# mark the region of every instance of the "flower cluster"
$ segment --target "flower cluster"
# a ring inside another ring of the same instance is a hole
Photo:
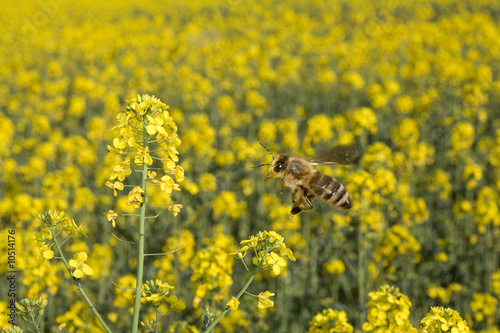
[[[461,285],[457,283],[451,283],[450,285],[445,288],[446,287],[439,287],[433,284],[431,284],[427,293],[430,298],[434,299],[438,299],[441,303],[446,304],[450,303],[450,299],[454,293],[458,293],[463,290],[462,289],[462,285]]]
[[[39,321],[44,312],[44,310],[48,303],[47,299],[40,298],[36,300],[30,299],[25,298],[18,303],[16,303],[17,314],[21,315],[22,320],[26,322],[30,322],[35,319],[36,322],[40,322]]]
[[[307,333],[329,333],[338,332],[353,333],[353,327],[348,322],[347,315],[345,311],[340,311],[329,308],[315,315],[314,317],[309,323],[310,326]]]
[[[179,311],[183,310],[185,307],[184,303],[178,300],[177,296],[173,295],[168,296],[171,289],[174,289],[174,287],[165,282],[163,282],[158,279],[154,281],[146,281],[142,286],[142,298],[147,302],[152,304],[156,308],[160,307],[160,306],[164,301],[170,304],[170,308],[174,310]]]
[[[418,241],[411,233],[409,229],[403,225],[395,225],[389,228],[380,243],[376,248],[374,254],[374,262],[380,262],[383,268],[392,273],[396,271],[397,267],[396,265],[401,263],[395,259],[397,258],[406,258],[405,261],[410,262],[417,263],[421,260],[421,256],[420,252],[422,247]]]
[[[429,313],[421,320],[420,325],[420,332],[427,332],[431,333],[436,332],[469,333],[469,328],[466,322],[460,316],[456,311],[449,308],[437,307],[432,307]]]
[[[244,246],[234,252],[229,254],[241,259],[246,255],[247,251],[253,251],[255,255],[252,260],[253,264],[260,267],[265,270],[266,269],[271,268],[274,275],[279,275],[283,268],[287,266],[285,259],[296,260],[291,250],[287,248],[283,237],[274,231],[262,231],[246,240],[241,241],[240,244],[244,244]]]
[[[108,160],[111,165],[111,172],[105,185],[113,190],[113,194],[117,197],[117,191],[125,188],[123,181],[132,174],[131,163],[139,167],[145,166],[142,170],[144,178],[152,185],[158,185],[169,204],[168,208],[176,217],[183,205],[171,203],[170,195],[174,191],[180,191],[179,186],[174,180],[179,182],[184,180],[184,169],[175,163],[179,162],[177,146],[181,143],[177,133],[177,126],[167,110],[169,107],[153,96],[145,95],[138,95],[137,98],[127,100],[126,112],[118,114],[116,118],[118,123],[113,129],[117,132],[117,136],[113,138],[113,146],[108,145]],[[128,194],[127,204],[137,209],[144,203],[146,189],[136,185]],[[152,170],[160,170],[164,175],[157,179],[157,172]],[[154,160],[158,161],[157,167],[153,167]],[[113,224],[116,223],[112,217]]]
[[[367,322],[363,323],[363,330],[377,332],[389,331],[394,332],[417,332],[416,328],[412,327],[409,318],[411,303],[408,298],[408,297],[401,293],[398,288],[386,285],[383,285],[376,291],[369,293],[370,300],[366,305],[368,308]]]
[[[231,275],[234,261],[232,258],[227,256],[227,252],[222,248],[214,246],[209,246],[196,252],[190,263],[190,267],[194,270],[191,276],[192,287],[194,291],[193,307],[197,307],[204,298],[213,298],[217,301],[225,299],[233,282]]]
[[[74,220],[67,217],[64,212],[58,212],[49,210],[43,214],[39,214],[38,217],[44,225],[36,235],[36,241],[39,248],[39,255],[36,259],[40,262],[54,258],[54,253],[53,248],[57,247],[58,251],[61,252],[60,245],[72,237],[75,236],[87,237],[87,236],[82,226],[77,226]],[[94,270],[87,265],[83,263],[87,258],[87,252],[79,252],[75,254],[75,259],[71,259],[69,262],[69,267],[74,270],[72,275],[76,278],[82,278],[85,274],[92,275]],[[61,233],[63,231],[69,236],[63,241],[58,242],[57,238]]]
[[[470,307],[473,313],[474,320],[479,323],[481,322],[485,322],[492,325],[495,320],[495,316],[497,309],[498,300],[491,295],[482,293],[473,293],[473,299],[470,303]]]

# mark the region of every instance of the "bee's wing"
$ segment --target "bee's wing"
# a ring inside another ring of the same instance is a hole
[[[313,165],[332,165],[336,164],[339,165],[352,164],[361,154],[361,152],[357,146],[353,145],[341,145],[333,148],[325,152],[320,154],[312,159],[311,158],[308,162]]]

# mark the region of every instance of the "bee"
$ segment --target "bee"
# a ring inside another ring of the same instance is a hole
[[[275,157],[261,142],[261,144],[270,154],[272,158],[272,162],[258,165],[253,168],[269,165],[269,170],[262,179],[270,177],[277,177],[281,178],[280,186],[282,195],[285,186],[292,189],[291,197],[293,204],[290,214],[291,220],[296,215],[305,210],[310,210],[314,207],[312,201],[317,197],[333,207],[342,210],[348,210],[352,208],[352,201],[344,186],[337,180],[321,172],[314,169],[313,165],[340,165],[351,164],[360,156],[360,152],[356,146],[352,145],[343,145],[335,147],[309,160],[284,153],[280,153]]]

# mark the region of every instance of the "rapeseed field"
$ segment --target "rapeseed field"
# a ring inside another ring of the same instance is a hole
[[[238,0],[134,1],[5,0],[0,11],[0,199],[2,274],[0,289],[0,326],[7,332],[31,332],[137,332],[226,332],[500,332],[500,241],[500,2],[493,0],[337,0],[244,1]],[[350,211],[340,211],[317,199],[312,209],[290,218],[291,189],[280,190],[280,179],[262,179],[269,167],[251,168],[272,161],[262,144],[275,156],[282,151],[308,159],[336,145],[355,144],[363,154],[351,165],[316,167],[322,172],[342,182],[354,204]]]

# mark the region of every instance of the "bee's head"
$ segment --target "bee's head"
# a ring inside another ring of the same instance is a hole
[[[271,152],[261,143],[261,144],[270,154],[272,158],[272,162],[258,165],[253,168],[264,166],[266,165],[270,165],[270,167],[268,173],[263,177],[264,179],[268,177],[283,177],[284,169],[285,171],[286,164],[289,158],[288,154],[282,153],[278,154],[275,158]]]
[[[289,159],[289,155],[284,153],[281,153],[276,156],[276,158],[271,162],[270,167],[268,172],[264,177],[264,179],[268,177],[278,177],[283,178],[285,169],[286,169],[286,165]]]

